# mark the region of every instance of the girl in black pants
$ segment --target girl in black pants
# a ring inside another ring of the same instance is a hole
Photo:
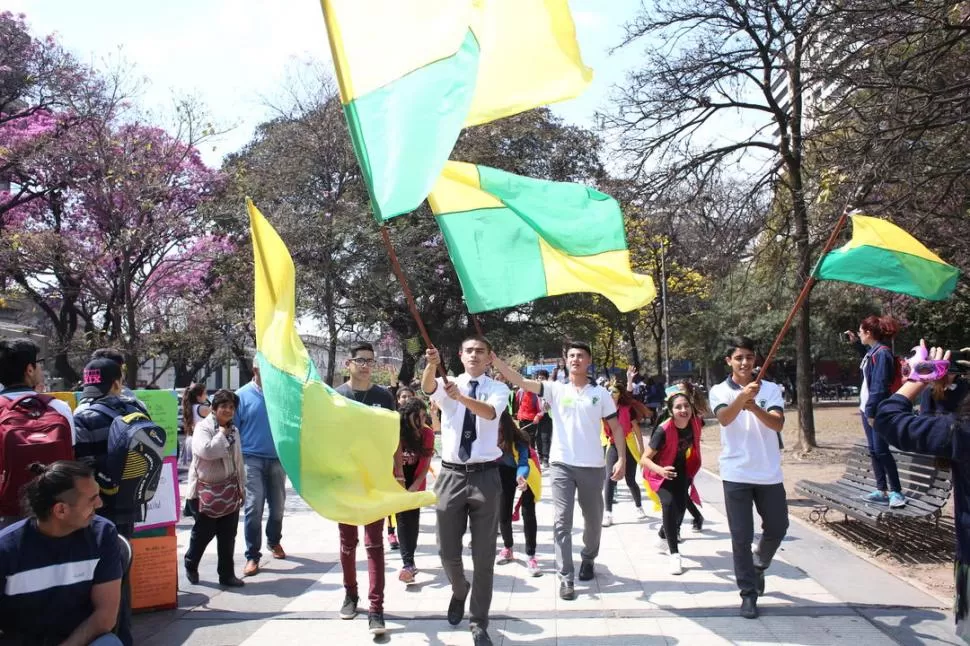
[[[410,399],[400,409],[400,429],[399,462],[402,466],[404,480],[403,485],[410,491],[424,491],[426,486],[426,477],[434,451],[434,433],[428,424],[427,414],[424,403],[417,399]],[[413,583],[417,572],[414,559],[420,526],[420,508],[396,513],[398,537],[403,566],[399,574],[399,580],[407,584]]]
[[[604,483],[604,495],[605,509],[601,526],[608,527],[612,525],[612,510],[617,483],[610,476],[613,468],[618,461],[620,449],[626,452],[626,465],[625,480],[631,494],[638,519],[646,519],[646,514],[642,507],[642,497],[639,484],[636,479],[636,472],[643,450],[643,442],[639,422],[649,418],[650,414],[646,407],[635,399],[625,388],[625,384],[621,381],[611,386],[610,391],[617,408],[617,419],[625,434],[626,444],[621,448],[616,447],[607,424],[603,424],[602,438],[605,442],[607,467]]]
[[[684,572],[678,544],[679,528],[687,508],[688,499],[701,502],[692,482],[701,464],[700,437],[703,424],[703,412],[706,408],[703,398],[693,385],[687,381],[667,388],[665,404],[671,418],[656,428],[643,455],[642,462],[648,484],[658,495],[662,504],[663,526],[661,537],[665,539],[670,553],[670,573],[678,575]]]
[[[528,434],[520,429],[508,412],[503,412],[500,421],[500,437],[499,446],[503,451],[499,469],[502,486],[499,522],[504,545],[499,555],[498,564],[504,564],[513,561],[513,544],[512,519],[514,502],[516,491],[521,491],[521,510],[526,544],[527,568],[532,576],[540,576],[541,572],[535,557],[536,549],[537,523],[535,513],[535,502],[539,491],[533,491],[533,486],[537,488],[541,487],[538,471],[532,475],[531,470],[538,467],[534,463],[530,464],[530,446]]]

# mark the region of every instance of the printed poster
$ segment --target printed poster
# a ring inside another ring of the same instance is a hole
[[[148,538],[136,538],[132,540],[133,556],[130,578],[133,610],[177,608],[178,563],[177,550],[177,541],[173,527],[170,535]]]
[[[167,457],[164,462],[160,479],[154,497],[147,504],[146,520],[135,524],[135,530],[138,531],[178,524],[180,511],[177,468],[176,458],[172,457]]]

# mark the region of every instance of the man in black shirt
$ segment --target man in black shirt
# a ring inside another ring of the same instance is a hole
[[[364,342],[352,346],[349,359],[345,363],[350,373],[350,379],[335,389],[338,393],[363,405],[381,407],[392,411],[396,410],[394,398],[388,390],[372,383],[372,372],[376,363],[374,350],[371,344]],[[385,631],[383,612],[383,602],[385,582],[385,571],[383,541],[384,520],[380,519],[364,527],[364,539],[368,562],[369,586],[369,629],[372,635],[382,635]],[[341,619],[352,619],[357,615],[358,591],[356,576],[356,550],[359,538],[358,526],[340,523],[339,527],[340,537],[340,557],[346,594],[340,613]],[[403,474],[395,464],[395,475],[400,475],[399,480],[403,482]]]

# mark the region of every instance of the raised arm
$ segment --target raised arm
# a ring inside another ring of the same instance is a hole
[[[507,363],[502,360],[493,352],[491,356],[492,365],[497,369],[515,386],[536,394],[540,394],[542,390],[542,382],[526,379],[517,371],[510,367]]]

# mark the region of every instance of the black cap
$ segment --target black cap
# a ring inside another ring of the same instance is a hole
[[[121,367],[115,362],[109,359],[104,358],[91,360],[85,367],[83,373],[84,388],[82,394],[82,399],[95,399],[100,398],[108,394],[113,383],[122,377]]]

